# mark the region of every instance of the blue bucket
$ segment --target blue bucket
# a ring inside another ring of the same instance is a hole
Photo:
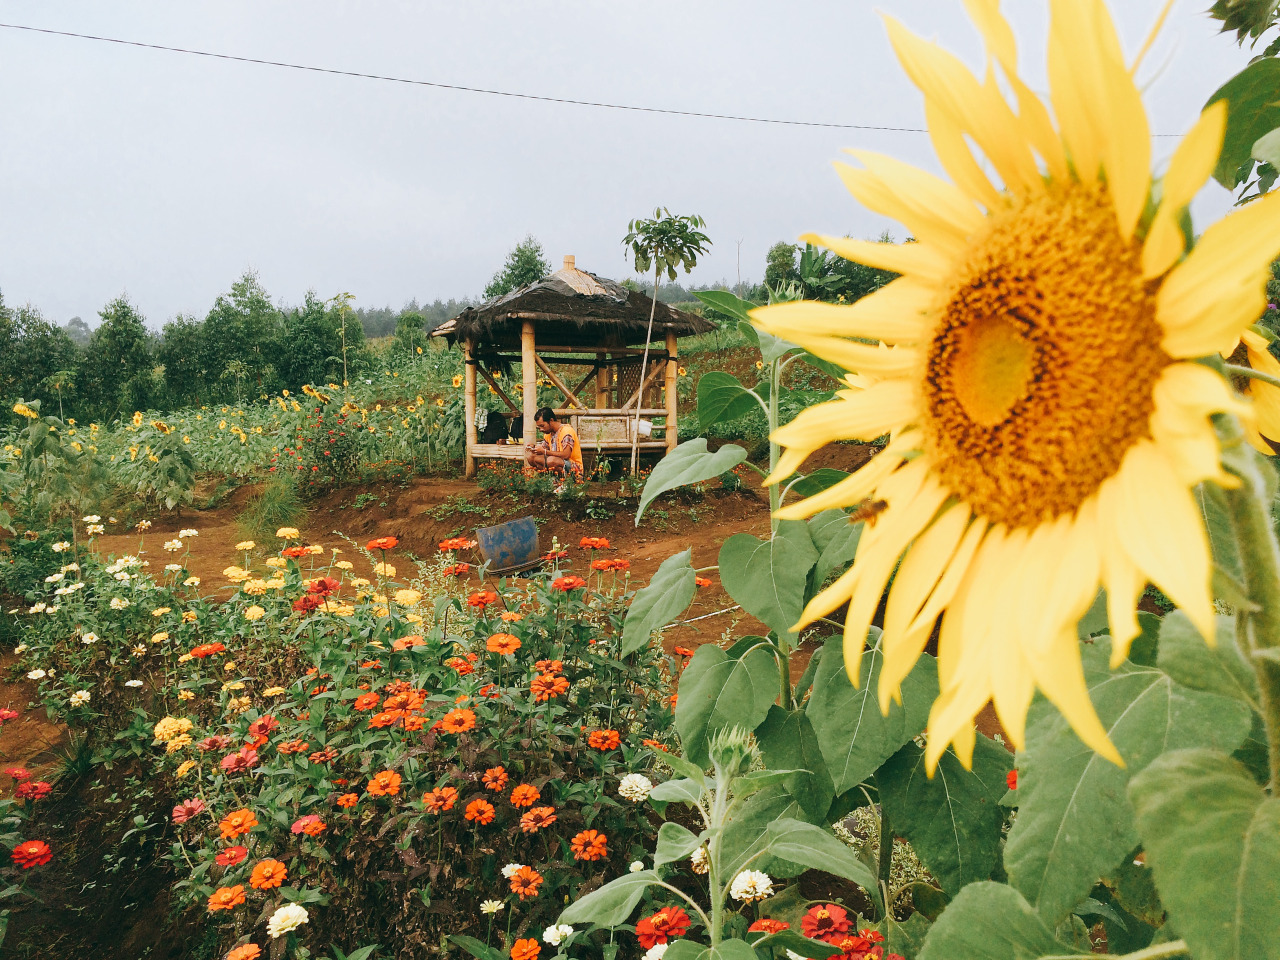
[[[478,546],[483,560],[490,564],[489,574],[498,575],[530,569],[540,564],[541,560],[538,545],[538,529],[532,517],[524,517],[509,522],[476,530]]]

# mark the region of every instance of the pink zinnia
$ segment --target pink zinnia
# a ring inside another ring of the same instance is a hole
[[[0,708],[0,724],[2,724],[19,718],[20,713],[11,709],[5,708]]]
[[[199,741],[198,746],[201,750],[207,751],[224,749],[229,746],[231,742],[231,738],[226,735],[214,735]]]
[[[221,768],[228,773],[239,773],[250,769],[258,764],[259,758],[256,750],[248,747],[243,747],[238,751],[224,757],[220,762]]]
[[[321,818],[316,815],[307,815],[300,818],[293,823],[290,831],[294,834],[299,834],[303,833],[309,824],[320,822]]]
[[[22,782],[31,779],[31,773],[24,768],[14,767],[6,770],[5,773],[14,780],[18,782]]]
[[[194,818],[205,811],[206,807],[202,799],[198,798],[192,798],[181,802],[172,809],[172,818],[175,823],[182,824]]]

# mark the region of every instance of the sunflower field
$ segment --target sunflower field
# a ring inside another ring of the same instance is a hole
[[[135,552],[104,556],[96,498],[111,481],[160,509],[188,502],[196,471],[287,475],[318,486],[348,484],[372,463],[447,460],[462,436],[455,375],[437,364],[412,383],[392,371],[355,387],[308,386],[302,395],[82,426],[19,402],[5,448],[6,609],[22,631],[8,663],[36,700],[0,709],[0,730],[34,710],[66,726],[75,748],[65,767],[116,774],[99,799],[133,816],[108,869],[161,872],[178,956],[213,959],[476,957],[480,960],[995,960],[1280,958],[1280,385],[1273,264],[1280,253],[1280,38],[1212,96],[1165,162],[1156,158],[1138,77],[1155,36],[1127,57],[1103,0],[1050,0],[1046,95],[1029,86],[999,0],[965,0],[987,51],[984,75],[886,17],[889,42],[923,98],[942,177],[866,151],[838,172],[855,199],[909,231],[904,244],[812,235],[806,241],[877,274],[877,289],[853,303],[806,300],[804,286],[775,290],[762,308],[721,290],[698,295],[758,352],[754,387],[724,372],[703,375],[695,396],[703,432],[750,414],[768,424],[767,467],[740,445],[686,439],[642,478],[635,524],[672,490],[755,473],[769,500],[768,522],[723,538],[715,565],[694,567],[699,530],[642,585],[632,584],[632,558],[598,535],[549,549],[536,570],[495,581],[466,537],[448,538],[430,558],[410,556],[395,536],[307,544],[293,527],[231,547],[218,584],[187,569],[183,532],[156,549],[141,520]],[[61,787],[17,766],[0,801],[0,936],[11,923],[30,957],[48,902],[77,882],[83,838],[56,832]],[[735,631],[691,648],[663,641],[715,579],[758,632]],[[1280,28],[1276,4],[1218,0],[1210,13],[1243,43]],[[1239,196],[1231,213],[1196,231],[1188,206],[1211,176]],[[548,478],[494,469],[478,487],[537,498]],[[854,471],[806,466],[820,448],[856,443],[865,457]]]

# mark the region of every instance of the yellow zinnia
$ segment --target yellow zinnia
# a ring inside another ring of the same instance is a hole
[[[1182,608],[1209,643],[1213,638],[1209,545],[1191,489],[1202,481],[1234,482],[1221,468],[1211,414],[1251,412],[1218,373],[1190,360],[1233,349],[1245,328],[1262,314],[1268,264],[1280,249],[1280,194],[1268,195],[1211,226],[1188,254],[1178,220],[1218,160],[1226,104],[1208,107],[1174,153],[1152,213],[1149,132],[1142,101],[1102,0],[1052,0],[1048,78],[1056,129],[1046,105],[1018,78],[1013,34],[995,0],[965,0],[1017,105],[1008,103],[991,67],[980,82],[954,57],[888,19],[889,37],[907,73],[923,93],[930,134],[951,183],[881,155],[857,152],[862,169],[840,166],[841,177],[859,202],[906,225],[916,242],[899,245],[807,236],[850,260],[903,275],[852,305],[789,302],[753,312],[758,326],[862,375],[860,386],[803,413],[773,435],[787,448],[770,480],[778,483],[827,441],[892,436],[888,446],[855,474],[822,493],[779,511],[787,519],[871,500],[881,511],[863,533],[854,566],[805,608],[804,625],[848,602],[845,658],[854,676],[870,621],[892,574],[881,642],[885,660],[877,691],[886,710],[942,615],[938,662],[940,694],[930,713],[926,761],[931,771],[949,743],[968,764],[975,744],[974,717],[990,699],[1015,746],[1024,746],[1027,708],[1037,688],[1060,709],[1084,741],[1102,755],[1121,762],[1090,702],[1074,626],[1105,586],[1116,664],[1139,632],[1135,604],[1150,581]]]

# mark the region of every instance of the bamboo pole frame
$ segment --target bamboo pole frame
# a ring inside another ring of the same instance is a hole
[[[555,387],[561,391],[567,401],[574,406],[585,409],[586,405],[581,402],[576,395],[546,363],[535,352],[534,359],[538,368],[545,373]]]
[[[536,427],[533,419],[537,409],[537,362],[534,326],[532,319],[526,319],[522,321],[521,336],[521,351],[523,394],[523,429],[522,438],[525,445],[534,443],[536,439]]]
[[[469,338],[464,342],[464,406],[465,428],[465,477],[472,478],[476,471],[476,463],[473,451],[478,441],[475,419],[477,409],[476,388],[476,362],[474,358],[474,341]]]
[[[596,392],[595,407],[600,408],[608,406],[607,401],[609,397],[612,373],[612,368],[606,365],[606,353],[597,353],[597,366],[595,371],[596,381]]]
[[[665,427],[666,450],[668,454],[674,450],[678,442],[678,427],[677,423],[678,401],[677,378],[678,380],[677,341],[675,333],[669,330],[666,334],[666,348],[667,358],[665,370],[664,399],[667,413]]]
[[[491,386],[495,392],[507,405],[514,413],[522,413],[521,407],[516,404],[509,396],[490,372],[485,369],[481,363],[477,360],[475,365],[478,372],[487,382]]]
[[[639,387],[621,408],[623,410],[627,410],[631,408],[633,404],[639,404],[645,390],[649,389],[657,379],[658,375],[664,371],[665,364],[654,362],[651,366],[647,376],[643,379]]]

